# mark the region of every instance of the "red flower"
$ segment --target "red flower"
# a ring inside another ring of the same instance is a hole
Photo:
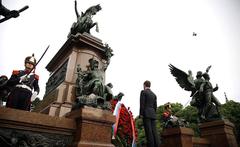
[[[116,134],[120,139],[123,142],[127,143],[128,146],[131,146],[134,138],[136,142],[137,136],[137,130],[135,124],[135,122],[133,118],[132,111],[131,113],[129,106],[127,109],[124,104],[121,104],[119,115],[118,125],[117,128],[117,134]],[[113,108],[112,110],[113,112],[118,101],[113,99],[111,100],[112,108]]]

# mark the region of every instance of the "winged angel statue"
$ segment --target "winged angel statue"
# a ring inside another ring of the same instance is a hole
[[[217,86],[214,88],[212,86],[210,82],[209,83],[210,78],[208,72],[211,67],[212,66],[207,67],[205,74],[200,71],[197,72],[196,79],[193,78],[191,69],[188,72],[188,74],[185,72],[177,68],[171,64],[169,64],[170,71],[171,73],[175,78],[180,87],[187,91],[190,91],[191,93],[190,97],[192,97],[192,99],[190,103],[190,105],[196,107],[198,111],[198,115],[199,119],[201,122],[214,120],[222,118],[219,112],[220,103],[217,99],[213,94],[213,92],[217,90],[219,86],[215,85]]]

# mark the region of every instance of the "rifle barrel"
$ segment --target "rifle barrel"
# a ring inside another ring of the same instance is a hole
[[[25,6],[17,11],[22,12],[29,8],[29,6],[25,5],[27,6]]]

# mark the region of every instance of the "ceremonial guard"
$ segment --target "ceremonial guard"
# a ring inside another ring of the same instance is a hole
[[[162,117],[164,121],[165,122],[169,121],[172,117],[172,114],[171,105],[169,101],[168,103],[164,104],[164,111],[162,115]]]
[[[31,56],[29,56],[25,58],[25,69],[23,70],[13,70],[12,74],[9,80],[8,81],[8,85],[12,87],[14,87],[13,88],[8,97],[6,107],[30,111],[31,101],[34,101],[39,92],[39,86],[38,84],[39,76],[35,74],[36,59],[34,58],[34,54]]]

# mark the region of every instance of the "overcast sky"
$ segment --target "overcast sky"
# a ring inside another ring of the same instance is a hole
[[[113,91],[116,96],[120,91],[124,93],[123,103],[132,110],[135,118],[139,113],[139,100],[140,92],[143,88],[143,82],[149,79],[152,83],[152,89],[156,94],[158,98],[158,106],[168,102],[179,102],[185,105],[190,99],[190,92],[181,89],[170,72],[168,66],[170,63],[186,72],[190,69],[195,77],[197,70],[205,71],[208,65],[213,65],[209,73],[211,77],[211,81],[213,85],[218,84],[219,90],[214,93],[221,103],[225,102],[224,91],[230,100],[240,101],[240,66],[238,65],[240,62],[240,0],[123,0],[119,1],[107,0],[102,1],[98,0],[78,0],[78,9],[79,13],[93,5],[100,4],[102,8],[93,19],[99,23],[99,33],[92,29],[91,34],[101,39],[104,43],[108,43],[113,50],[114,55],[106,72],[106,83],[111,82],[114,86]],[[37,68],[36,73],[40,75],[40,85],[41,91],[38,97],[42,98],[45,92],[45,85],[49,77],[49,74],[45,67],[65,42],[71,26],[76,19],[74,8],[74,0],[2,0],[3,5],[10,9],[19,9],[26,5],[30,8],[21,13],[18,18],[12,19],[0,24],[0,75],[5,75],[10,76],[13,69],[24,69],[24,58],[34,53],[38,60],[46,48],[50,43],[50,48],[40,63]],[[193,32],[197,33],[197,36],[193,36]]]

